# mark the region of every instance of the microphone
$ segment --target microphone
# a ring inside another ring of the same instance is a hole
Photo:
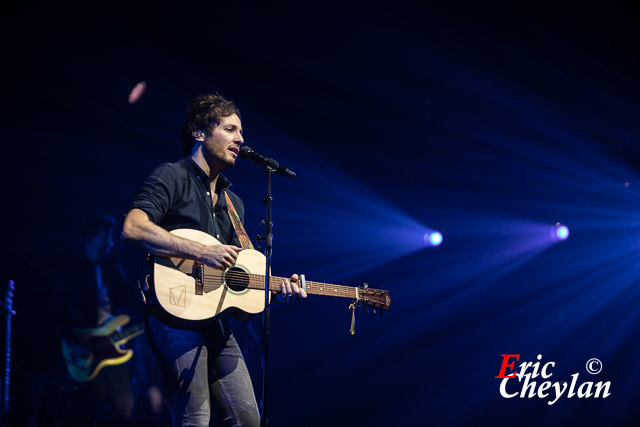
[[[269,172],[274,173],[274,172],[289,178],[295,178],[296,173],[285,167],[281,165],[275,160],[270,158],[266,158],[254,151],[249,147],[244,145],[240,148],[239,155],[241,158],[250,160],[262,166]]]

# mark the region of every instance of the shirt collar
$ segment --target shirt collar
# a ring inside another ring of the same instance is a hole
[[[204,183],[209,183],[209,178],[199,165],[189,156],[185,157],[185,162],[188,168],[198,180]],[[226,189],[233,184],[221,173],[220,173],[216,184],[217,188],[221,191]]]

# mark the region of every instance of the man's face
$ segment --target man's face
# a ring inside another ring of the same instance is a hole
[[[242,127],[240,119],[236,114],[230,116],[221,118],[220,122],[216,127],[205,133],[203,145],[203,153],[208,162],[213,166],[221,170],[233,167],[239,152],[240,147],[244,141],[242,135]]]

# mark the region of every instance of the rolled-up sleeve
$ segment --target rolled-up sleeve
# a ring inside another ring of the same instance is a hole
[[[180,181],[178,175],[182,172],[184,175],[184,170],[171,163],[166,163],[157,167],[147,179],[139,191],[137,192],[134,200],[129,207],[129,210],[135,209],[139,209],[146,213],[152,222],[158,224],[167,213],[173,204],[177,193],[177,183]]]

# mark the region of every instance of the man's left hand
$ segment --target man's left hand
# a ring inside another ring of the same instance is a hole
[[[305,290],[300,288],[298,285],[298,274],[293,274],[290,279],[286,279],[282,281],[281,285],[281,289],[277,296],[277,300],[288,304],[293,303],[302,298],[307,298],[307,294]]]

